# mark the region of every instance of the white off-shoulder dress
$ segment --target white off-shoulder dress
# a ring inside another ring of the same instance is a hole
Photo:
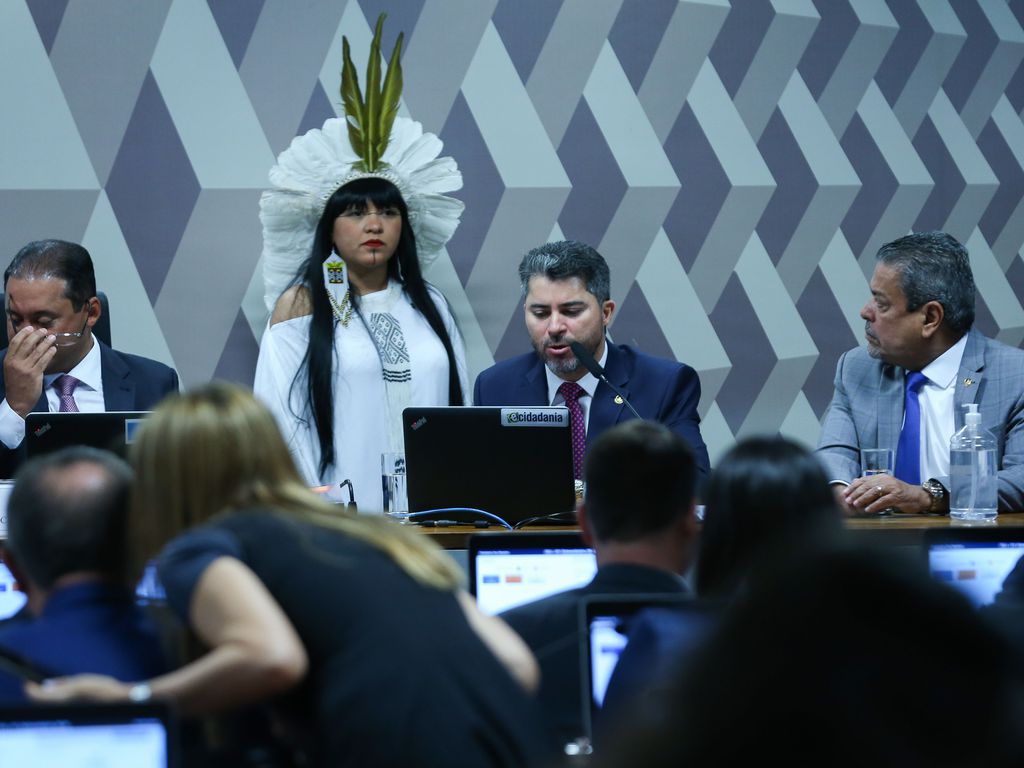
[[[320,449],[308,402],[305,368],[301,365],[308,345],[311,316],[307,315],[268,326],[262,338],[253,391],[274,413],[300,473],[308,484],[334,486],[331,495],[338,498],[337,485],[344,480],[351,480],[360,512],[379,512],[382,508],[381,453],[402,450],[401,425],[403,407],[449,405],[449,363],[442,343],[397,282],[392,281],[385,290],[360,296],[360,316],[353,315],[347,326],[335,325],[334,434],[335,461],[322,475],[319,471]],[[431,286],[430,291],[452,341],[464,399],[469,398],[464,344],[444,297]]]

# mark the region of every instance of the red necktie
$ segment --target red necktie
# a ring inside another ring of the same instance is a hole
[[[79,380],[67,374],[63,374],[53,381],[53,386],[57,390],[59,397],[59,412],[80,412],[72,393],[80,382]]]
[[[582,407],[578,399],[587,393],[582,387],[573,382],[563,382],[556,391],[563,397],[570,414],[572,438],[574,474],[576,479],[583,479],[583,461],[586,443],[586,432]]]

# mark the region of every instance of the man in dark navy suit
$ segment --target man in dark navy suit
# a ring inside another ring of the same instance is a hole
[[[109,453],[80,445],[32,459],[20,469],[8,506],[9,526],[4,558],[28,595],[27,610],[16,618],[0,624],[0,649],[19,654],[44,674],[63,675],[89,672],[110,675],[125,681],[147,680],[169,669],[157,629],[136,604],[128,579],[127,509],[132,479],[126,463]],[[23,681],[0,670],[0,703],[24,702]]]
[[[36,411],[131,411],[152,409],[166,394],[179,391],[176,371],[161,363],[138,356],[117,352],[96,339],[91,331],[101,315],[92,260],[87,250],[78,244],[57,240],[32,241],[21,249],[4,273],[5,305],[9,346],[1,355],[0,382],[0,477],[10,477],[24,458],[23,444],[26,414]]]
[[[610,298],[610,269],[602,256],[594,248],[574,240],[546,244],[527,253],[519,267],[526,323],[535,351],[500,362],[478,375],[474,390],[475,405],[510,406],[565,405],[582,416],[588,448],[609,427],[634,417],[623,399],[623,395],[643,418],[661,423],[680,436],[692,449],[701,481],[709,471],[708,453],[699,428],[700,383],[696,371],[684,364],[648,355],[626,345],[609,344],[604,334],[616,307]],[[604,369],[607,379],[620,390],[622,397],[588,371],[575,356],[568,344],[578,341]]]
[[[500,615],[534,652],[541,670],[541,683],[537,695],[546,725],[545,735],[553,756],[563,754],[564,746],[583,735],[583,712],[580,644],[580,607],[588,597],[654,594],[684,598],[690,594],[682,576],[689,568],[697,533],[694,498],[696,472],[692,453],[679,437],[664,426],[635,419],[608,430],[595,443],[585,461],[587,492],[577,511],[582,537],[595,551],[598,569],[590,583],[512,609]]]

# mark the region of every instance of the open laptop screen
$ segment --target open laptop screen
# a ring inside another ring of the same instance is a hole
[[[476,596],[478,605],[484,613],[493,615],[562,591],[585,585],[592,579],[597,567],[593,550],[584,545],[577,531],[558,532],[483,533],[472,535],[468,542],[468,560],[471,592]]]
[[[991,604],[1024,553],[1024,528],[997,527],[989,528],[951,528],[926,530],[925,540],[929,573],[936,580],[947,583],[962,593],[977,607]]]
[[[647,701],[646,693],[655,685],[671,680],[671,671],[696,649],[715,625],[722,608],[718,603],[696,600],[687,594],[645,594],[587,597],[580,606],[580,632],[585,735],[593,745],[600,730],[605,709],[610,707],[619,714],[628,706],[632,711],[635,704]]]
[[[167,768],[177,765],[177,740],[176,725],[169,708],[159,704],[117,705],[73,705],[0,708],[0,764],[14,766],[60,766],[64,768]]]
[[[9,618],[21,610],[27,599],[25,593],[21,591],[9,569],[0,561],[0,621]]]

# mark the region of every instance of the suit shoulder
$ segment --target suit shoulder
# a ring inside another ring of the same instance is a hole
[[[1011,346],[992,338],[984,337],[986,353],[992,355],[1016,365],[1024,364],[1024,350]]]
[[[514,608],[500,614],[501,618],[520,634],[529,633],[533,630],[546,628],[551,629],[554,621],[569,616],[575,618],[579,603],[584,593],[579,589],[574,589],[555,594]]]
[[[537,359],[535,354],[531,352],[496,362],[491,366],[483,370],[478,377],[478,381],[485,382],[506,377],[527,370],[534,365]]]
[[[176,371],[169,366],[161,362],[145,357],[108,348],[115,355],[123,362],[130,367],[143,370],[153,375],[158,375],[163,374],[177,376]]]
[[[678,372],[697,372],[687,363],[653,355],[642,351],[628,345],[617,345],[613,348],[626,360],[628,365],[634,370],[657,372],[664,374],[672,374]]]

